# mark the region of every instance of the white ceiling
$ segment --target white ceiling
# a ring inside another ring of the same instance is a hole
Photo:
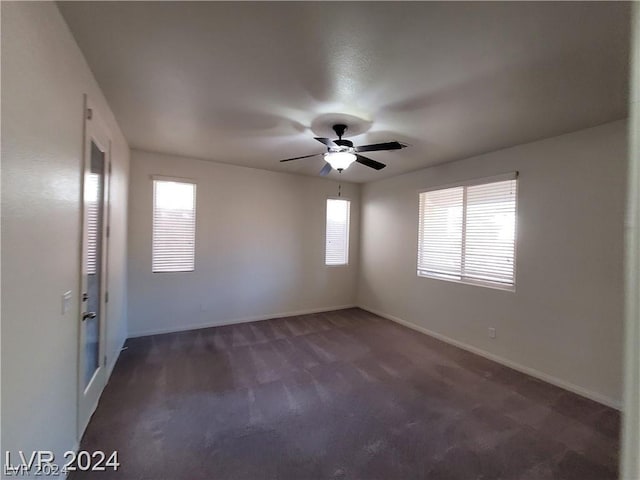
[[[311,137],[324,134],[335,113],[359,117],[357,128],[367,132],[351,138],[356,144],[396,140],[412,145],[402,151],[370,153],[370,157],[389,165],[380,172],[355,164],[341,175],[347,181],[366,182],[626,117],[630,4],[624,3],[435,3],[375,2],[371,3],[249,2],[230,3],[206,2],[60,2],[60,8],[89,63],[132,147],[272,170],[315,175],[325,163],[321,157],[279,164],[279,159],[323,151],[324,147]]]

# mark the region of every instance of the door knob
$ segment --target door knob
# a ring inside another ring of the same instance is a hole
[[[83,312],[82,315],[82,321],[84,321],[88,319],[92,319],[96,318],[97,315],[96,312]]]

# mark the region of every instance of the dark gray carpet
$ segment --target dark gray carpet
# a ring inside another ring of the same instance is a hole
[[[85,450],[119,451],[121,466],[117,473],[99,472],[76,474],[72,478],[173,479],[424,479],[554,479],[601,480],[617,478],[619,414],[613,410],[451,346],[356,308],[339,311],[133,339],[128,341],[80,446]]]

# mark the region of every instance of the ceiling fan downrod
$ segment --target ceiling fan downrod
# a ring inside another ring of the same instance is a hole
[[[347,129],[347,126],[343,124],[337,124],[333,126],[333,129],[336,134],[341,141],[342,139],[342,137]]]

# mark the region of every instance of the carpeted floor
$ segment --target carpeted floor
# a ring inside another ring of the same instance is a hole
[[[133,339],[129,339],[82,441],[81,450],[119,451],[120,471],[75,473],[72,478],[223,480],[228,479],[401,479],[506,479],[537,480],[552,479],[601,480],[617,478],[619,413],[613,410],[398,325],[359,309],[339,311]]]

